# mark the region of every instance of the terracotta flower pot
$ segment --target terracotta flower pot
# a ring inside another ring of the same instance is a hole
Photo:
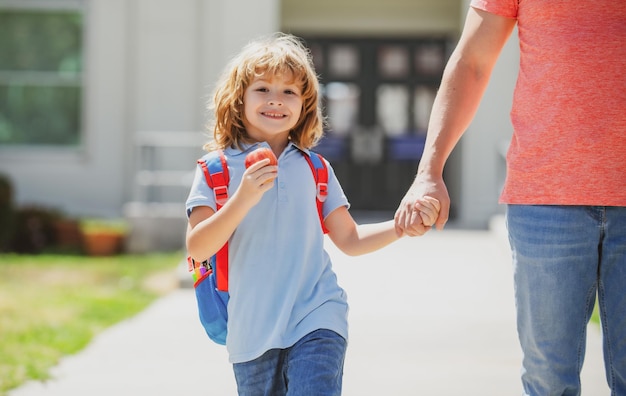
[[[122,251],[122,246],[124,239],[124,235],[117,233],[97,232],[83,233],[83,246],[86,254],[93,256],[108,256],[118,254]]]

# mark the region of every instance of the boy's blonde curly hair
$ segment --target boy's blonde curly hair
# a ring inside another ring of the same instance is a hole
[[[208,151],[234,146],[241,149],[241,143],[251,143],[244,126],[244,93],[255,77],[261,76],[292,75],[295,83],[301,86],[303,106],[300,118],[288,137],[299,147],[308,149],[314,147],[322,136],[324,120],[319,102],[319,82],[315,72],[310,52],[300,39],[290,34],[276,33],[251,42],[245,46],[239,54],[230,61],[218,83],[208,109],[213,111],[213,119],[208,129],[213,131],[213,139],[203,147]]]

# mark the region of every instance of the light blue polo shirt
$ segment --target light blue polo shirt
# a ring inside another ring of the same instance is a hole
[[[251,209],[229,240],[229,289],[227,349],[231,363],[245,362],[257,358],[270,349],[290,347],[306,334],[318,329],[331,329],[348,340],[347,314],[348,308],[346,293],[338,284],[329,256],[324,249],[324,239],[316,204],[316,186],[311,169],[299,149],[290,142],[278,159],[278,175],[272,189],[266,192],[259,203]],[[243,152],[233,148],[225,150],[230,177],[229,196],[234,194],[245,170],[244,162],[246,154],[260,146],[270,147],[265,142],[246,147]],[[209,206],[215,210],[215,199],[211,189],[207,186],[202,170],[198,167],[186,205],[187,214],[196,206]],[[339,206],[349,206],[347,199],[328,161],[328,195],[323,207],[324,218]]]

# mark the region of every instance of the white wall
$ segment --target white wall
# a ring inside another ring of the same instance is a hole
[[[129,95],[131,99],[132,110],[131,132],[135,130],[192,130],[199,126],[201,108],[200,104],[201,88],[197,80],[200,67],[200,26],[202,22],[198,11],[200,1],[144,0],[130,1],[129,14],[133,21],[129,36],[128,55],[131,60],[129,64]]]

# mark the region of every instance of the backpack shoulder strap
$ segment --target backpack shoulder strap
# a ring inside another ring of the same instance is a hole
[[[222,150],[218,150],[211,153],[203,159],[198,160],[198,163],[201,167],[208,185],[214,192],[217,210],[221,209],[228,199],[228,185],[230,180],[226,158]],[[215,272],[217,289],[221,291],[228,291],[228,242],[226,242],[210,261],[214,263],[215,267]]]
[[[318,212],[322,229],[325,234],[328,233],[328,229],[324,226],[323,209],[323,204],[327,198],[328,188],[328,170],[324,158],[318,153],[309,150],[310,155],[308,155],[303,151],[301,151],[308,163],[313,174],[316,184],[316,200]]]
[[[229,173],[225,155],[222,150],[218,150],[210,153],[206,158],[198,160],[198,161],[204,173],[206,181],[209,187],[213,189],[218,210],[225,204],[228,199],[228,195]]]

